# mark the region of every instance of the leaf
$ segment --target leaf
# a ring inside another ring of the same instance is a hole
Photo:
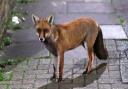
[[[3,81],[4,79],[3,74],[4,73],[0,72],[0,81]]]

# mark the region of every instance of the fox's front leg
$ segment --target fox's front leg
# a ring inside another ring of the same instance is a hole
[[[59,59],[55,56],[53,56],[53,61],[54,59],[53,64],[53,71],[54,69],[53,75],[51,79],[58,79],[59,77]]]
[[[62,81],[63,74],[64,62],[64,51],[63,53],[62,51],[58,53],[58,60],[60,60],[59,65],[59,77],[58,82]]]
[[[53,66],[54,71],[52,79],[58,79],[58,83],[59,82],[61,81],[63,76],[62,77],[63,73],[64,61],[64,52],[59,52],[57,57],[58,58],[54,57],[54,61]]]

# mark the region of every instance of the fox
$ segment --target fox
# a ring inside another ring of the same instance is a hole
[[[65,23],[57,24],[54,23],[54,16],[51,16],[53,15],[43,18],[45,17],[39,17],[33,14],[32,15],[32,20],[34,24],[34,27],[38,36],[40,41],[44,44],[51,54],[55,57],[53,67],[54,70],[53,75],[51,78],[52,79],[57,79],[58,82],[62,81],[63,77],[64,61],[64,53],[69,50],[73,49],[81,45],[85,48],[85,42],[87,46],[88,58],[87,66],[85,66],[85,71],[82,73],[84,74],[88,74],[91,72],[94,59],[95,59],[95,55],[100,59],[107,59],[108,57],[108,53],[107,49],[104,44],[103,36],[102,31],[99,25],[95,20],[90,17],[84,16]]]

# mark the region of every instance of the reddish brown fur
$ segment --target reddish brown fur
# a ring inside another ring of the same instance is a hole
[[[92,19],[88,17],[84,17],[74,20],[71,22],[63,24],[54,25],[50,25],[47,20],[43,19],[39,19],[41,20],[35,22],[35,26],[37,30],[39,29],[41,30],[40,33],[38,30],[39,35],[40,38],[45,37],[45,39],[46,39],[44,43],[50,52],[52,52],[56,57],[57,55],[60,61],[59,66],[59,81],[61,81],[63,73],[64,59],[64,52],[68,50],[72,49],[80,45],[83,45],[84,41],[85,42],[87,43],[88,51],[89,61],[86,70],[88,74],[91,70],[91,68],[94,58],[93,47],[98,33],[100,29],[98,27],[95,21]],[[51,34],[47,37],[44,35],[48,33],[44,32],[44,29],[47,29],[49,34],[51,31]],[[54,70],[54,74],[55,76],[55,72]]]

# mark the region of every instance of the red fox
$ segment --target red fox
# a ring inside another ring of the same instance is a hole
[[[54,71],[52,79],[53,78],[58,78],[58,82],[62,80],[63,75],[64,61],[64,53],[67,51],[77,47],[80,45],[81,45],[84,47],[85,47],[84,44],[86,41],[87,45],[88,57],[88,61],[86,69],[87,70],[83,73],[88,73],[92,70],[91,69],[93,62],[95,53],[96,55],[99,59],[107,59],[108,55],[108,52],[106,48],[104,47],[103,38],[102,32],[100,27],[96,22],[96,21],[89,17],[83,17],[79,18],[67,23],[61,24],[54,24],[54,17],[52,16],[47,17],[49,18],[43,18],[33,15],[32,14],[32,19],[34,23],[36,31],[37,31],[40,41],[44,43],[47,49],[56,57],[57,57],[55,64],[53,65]]]

